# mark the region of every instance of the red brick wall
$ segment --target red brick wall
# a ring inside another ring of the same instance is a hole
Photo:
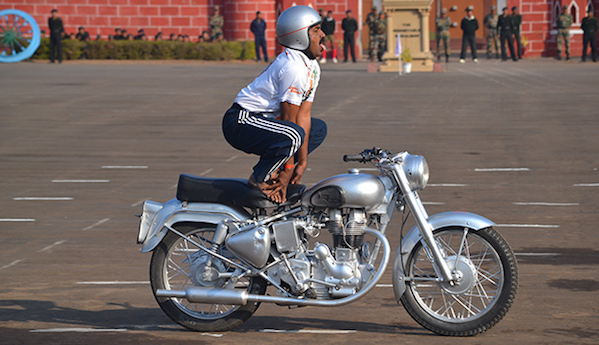
[[[582,50],[582,32],[580,29],[580,22],[586,15],[587,0],[507,0],[507,6],[511,9],[512,6],[518,6],[523,17],[521,33],[528,41],[525,56],[529,57],[550,56],[555,56],[557,47],[556,34],[556,29],[553,25],[555,19],[553,14],[553,10],[556,3],[560,6],[565,4],[569,6],[574,2],[578,7],[578,21],[571,26],[571,40],[570,49],[571,55],[576,57],[581,56]],[[599,12],[599,0],[592,0],[595,11],[595,17]]]
[[[19,9],[33,16],[42,30],[47,30],[47,21],[53,8],[58,9],[59,15],[63,20],[66,32],[75,34],[79,26],[83,26],[93,39],[99,34],[105,39],[118,27],[135,35],[139,29],[144,29],[145,33],[152,39],[157,32],[162,31],[164,38],[172,33],[188,35],[195,41],[202,31],[209,30],[208,19],[213,12],[213,6],[218,5],[225,22],[224,35],[227,40],[253,40],[253,35],[249,29],[251,21],[255,18],[256,11],[260,11],[267,23],[267,39],[270,56],[274,56],[276,43],[275,30],[277,10],[280,12],[295,3],[299,5],[310,5],[315,8],[321,7],[333,10],[337,24],[336,37],[342,41],[341,21],[347,8],[351,8],[357,14],[358,0],[310,0],[306,1],[270,0],[0,0],[0,9]]]

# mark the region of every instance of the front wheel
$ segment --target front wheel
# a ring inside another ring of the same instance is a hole
[[[185,239],[172,232],[168,233],[160,244],[154,251],[151,261],[150,270],[151,287],[154,292],[158,289],[184,290],[192,286],[199,286],[211,288],[228,288],[245,290],[253,294],[265,294],[267,283],[260,277],[245,277],[231,282],[235,266],[211,256],[191,242],[198,243],[207,248],[211,248],[215,229],[211,227],[199,227],[195,225],[186,224],[174,226],[178,231],[185,235]],[[191,330],[212,332],[229,330],[240,325],[252,316],[259,306],[259,303],[249,303],[243,306],[235,305],[199,303],[192,303],[180,298],[156,297],[161,309],[175,322]],[[231,258],[230,254],[221,248],[217,252],[224,257]]]
[[[406,291],[401,299],[404,308],[422,326],[438,334],[450,336],[473,336],[489,329],[502,319],[509,309],[515,297],[518,283],[517,265],[514,253],[500,234],[492,228],[475,231],[465,228],[445,228],[434,231],[435,242],[442,253],[450,269],[458,274],[458,282],[453,285],[439,280],[422,240],[414,247],[405,263],[406,283]]]

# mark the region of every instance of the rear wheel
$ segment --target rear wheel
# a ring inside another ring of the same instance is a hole
[[[175,226],[178,231],[184,234],[186,238],[181,237],[171,232],[168,233],[160,244],[154,251],[150,267],[150,277],[152,288],[154,292],[158,289],[184,290],[193,286],[199,286],[213,288],[231,288],[248,291],[253,294],[265,294],[267,284],[263,279],[254,277],[240,279],[234,283],[230,281],[230,275],[219,278],[219,274],[235,272],[236,267],[228,263],[213,257],[197,247],[192,241],[196,242],[207,248],[211,248],[215,229],[211,227],[200,227],[192,225]],[[162,297],[155,297],[161,308],[172,320],[189,329],[197,331],[222,331],[229,330],[240,325],[252,316],[259,306],[259,303],[249,303],[243,306],[235,305],[196,303],[191,303],[185,299]],[[228,258],[232,258],[225,250],[219,249],[218,253]]]
[[[514,253],[501,235],[492,228],[476,231],[465,228],[446,228],[435,231],[434,235],[437,245],[441,250],[450,269],[457,272],[459,278],[457,283],[453,285],[439,281],[422,241],[415,246],[409,256],[405,267],[407,286],[401,301],[408,313],[419,323],[426,328],[441,335],[458,336],[471,336],[484,332],[500,321],[510,308],[516,293],[518,281],[517,265]]]

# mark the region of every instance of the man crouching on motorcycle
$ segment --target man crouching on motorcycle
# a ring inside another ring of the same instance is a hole
[[[223,131],[226,141],[237,149],[261,156],[248,181],[251,185],[263,191],[266,196],[274,202],[281,203],[286,201],[287,185],[299,183],[307,167],[307,156],[324,141],[327,131],[325,122],[311,117],[311,110],[315,92],[320,79],[320,69],[317,59],[323,55],[325,36],[321,29],[321,18],[315,10],[307,6],[294,6],[281,13],[277,21],[276,32],[279,43],[286,48],[255,80],[239,92],[232,107],[225,113],[223,120]]]

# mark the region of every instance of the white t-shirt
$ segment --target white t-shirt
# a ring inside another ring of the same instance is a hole
[[[234,101],[250,112],[263,113],[265,117],[274,118],[280,117],[280,102],[286,102],[299,106],[305,101],[313,102],[316,89],[320,79],[320,67],[317,61],[309,59],[304,53],[290,49],[285,49],[253,82],[239,92]]]

